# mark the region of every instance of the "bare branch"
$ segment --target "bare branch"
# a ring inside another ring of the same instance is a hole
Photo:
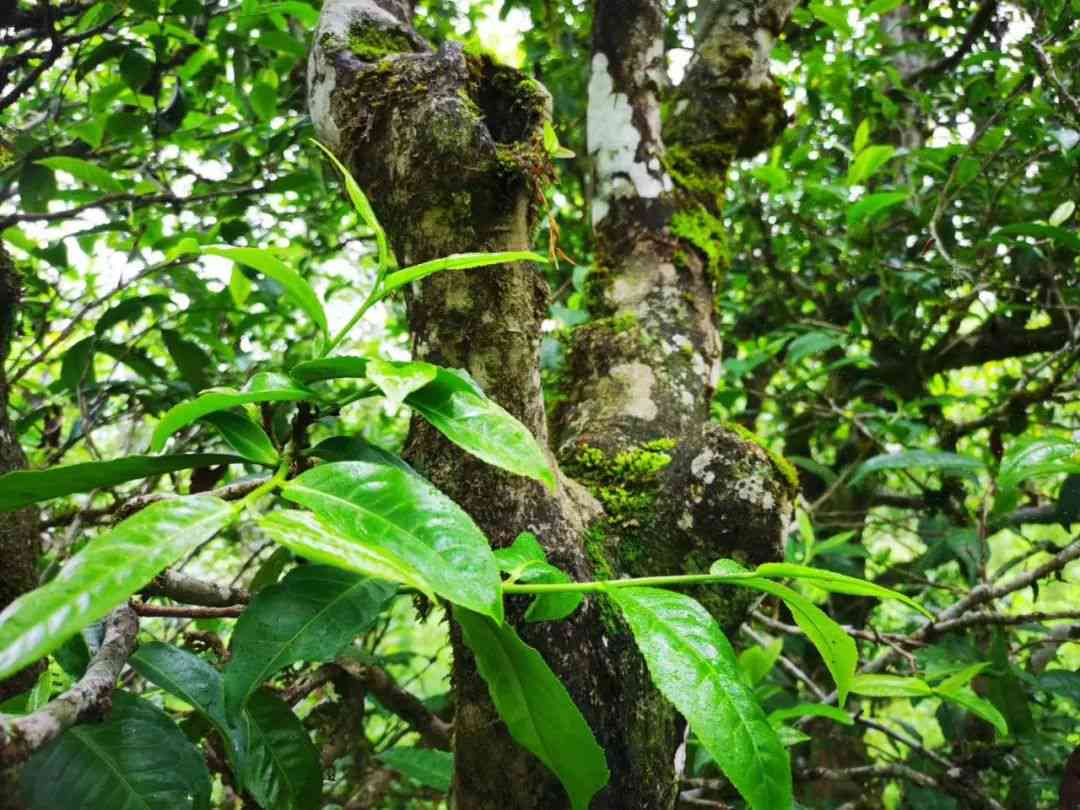
[[[147,597],[165,597],[184,604],[208,607],[229,607],[247,603],[251,598],[246,589],[202,580],[170,570],[165,570],[140,592]]]
[[[121,671],[135,647],[139,624],[136,613],[126,606],[122,606],[111,613],[106,621],[106,629],[103,643],[81,679],[72,687],[41,709],[27,716],[6,720],[0,718],[0,766],[11,765],[25,760],[33,753],[57,737],[65,730],[79,721],[103,714],[111,706],[111,695]]]
[[[366,666],[345,658],[340,658],[336,663],[346,673],[357,680],[389,710],[404,720],[420,734],[425,743],[440,750],[451,750],[451,725],[432,712],[414,695],[400,687],[386,671],[376,666]]]

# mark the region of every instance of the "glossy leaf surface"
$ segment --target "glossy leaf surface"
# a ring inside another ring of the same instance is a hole
[[[356,541],[388,553],[417,571],[436,593],[453,602],[502,621],[501,591],[497,566],[485,536],[465,512],[423,478],[396,466],[356,461],[325,464],[308,471],[289,482],[282,490],[284,496],[311,509],[340,533]]]
[[[268,466],[275,466],[278,462],[278,453],[263,428],[244,415],[228,411],[217,411],[203,417],[203,421],[210,423],[219,431],[225,441],[239,454],[249,461]]]
[[[121,604],[163,570],[197,545],[209,539],[232,520],[237,507],[213,496],[195,495],[154,503],[95,538],[69,560],[53,580],[15,600],[0,615],[0,679],[5,677],[50,652],[79,630]]]
[[[770,723],[740,676],[734,652],[715,621],[699,603],[681,593],[649,588],[613,588],[607,592],[626,618],[656,686],[686,718],[692,730],[753,810],[789,810],[793,807],[792,780],[788,754]]]

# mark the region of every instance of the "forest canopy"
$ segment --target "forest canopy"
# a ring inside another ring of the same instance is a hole
[[[1028,810],[1080,808],[1080,25],[1080,0],[810,0],[459,0],[129,0],[125,2],[0,0],[0,562],[0,810],[149,808],[175,810],[822,809]]]

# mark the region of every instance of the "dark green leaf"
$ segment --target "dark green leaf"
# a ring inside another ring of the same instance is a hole
[[[185,339],[177,331],[163,329],[161,332],[165,346],[180,373],[182,379],[196,390],[200,390],[207,387],[210,381],[209,372],[214,366],[213,360],[197,344]]]
[[[693,732],[753,810],[791,810],[793,806],[791,769],[787,752],[750,691],[740,677],[734,651],[713,619],[701,605],[683,594],[652,588],[612,588],[607,592],[626,618],[656,686],[686,718]]]
[[[942,451],[918,450],[909,450],[901,452],[878,455],[859,465],[849,483],[855,484],[871,473],[889,470],[902,470],[922,468],[954,473],[975,474],[984,468],[984,464],[976,459]]]
[[[349,378],[366,378],[368,359],[360,357],[338,356],[307,361],[300,363],[292,368],[288,374],[301,385],[328,379]]]
[[[0,615],[0,680],[50,652],[83,627],[121,604],[189,550],[209,539],[232,520],[237,507],[218,498],[206,494],[155,502],[96,538],[69,560],[53,580],[15,600]]]
[[[594,794],[605,786],[609,777],[604,753],[567,691],[536,650],[523,642],[509,624],[497,625],[489,618],[455,607],[454,615],[462,629],[464,640],[476,657],[477,669],[487,684],[494,704],[511,735],[520,745],[538,757],[559,779],[570,798],[572,810],[586,810]]]
[[[162,711],[148,702],[121,690],[112,694],[112,708],[107,721],[76,725],[30,759],[22,773],[22,793],[29,810],[57,810],[74,807],[127,810],[209,810],[211,787],[208,770],[201,754]]]
[[[243,758],[241,781],[265,810],[319,810],[322,806],[322,770],[318,752],[303,725],[286,703],[263,688],[250,696],[244,716],[248,749]]]
[[[231,657],[225,672],[225,697],[229,717],[236,716],[251,693],[278,671],[297,661],[322,662],[331,660],[356,637],[366,631],[383,610],[396,591],[393,585],[329,566],[302,566],[292,570],[281,583],[269,586],[258,593],[237,623],[230,642]]]
[[[19,470],[0,476],[0,512],[14,510],[31,503],[72,494],[110,487],[129,481],[181,470],[237,463],[241,461],[239,457],[219,454],[179,454],[162,456],[130,456],[110,461],[89,462],[40,470]]]

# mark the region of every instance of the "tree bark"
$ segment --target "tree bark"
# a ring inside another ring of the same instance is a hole
[[[719,359],[719,341],[712,317],[710,267],[714,233],[696,244],[675,234],[672,222],[684,211],[697,223],[701,202],[666,171],[658,101],[664,88],[661,9],[652,1],[602,2],[597,7],[590,95],[590,148],[599,169],[593,210],[602,252],[589,303],[596,320],[578,330],[570,354],[565,403],[553,420],[552,458],[560,461],[558,492],[498,470],[463,453],[424,422],[414,419],[405,453],[414,466],[468,511],[496,548],[510,544],[521,530],[534,532],[553,561],[577,580],[704,570],[720,556],[753,564],[778,557],[795,495],[789,467],[746,435],[707,424],[713,370]],[[551,102],[544,88],[519,72],[448,42],[434,51],[411,30],[408,7],[372,0],[328,0],[323,7],[308,69],[308,105],[320,138],[342,159],[368,193],[402,267],[455,252],[527,249],[552,170],[542,137]],[[507,616],[563,681],[606,752],[612,781],[590,806],[595,810],[668,810],[677,800],[676,750],[683,735],[674,711],[652,686],[642,660],[621,619],[603,599],[589,597],[573,617],[557,624],[519,625],[526,602],[511,599]],[[540,324],[547,314],[549,292],[544,277],[525,264],[430,276],[407,291],[407,304],[415,357],[466,371],[546,446],[550,443],[539,374]],[[452,629],[455,693],[453,806],[459,810],[548,810],[569,806],[564,790],[536,758],[513,744],[456,629]],[[740,622],[748,603],[720,590],[694,592],[730,632]]]

